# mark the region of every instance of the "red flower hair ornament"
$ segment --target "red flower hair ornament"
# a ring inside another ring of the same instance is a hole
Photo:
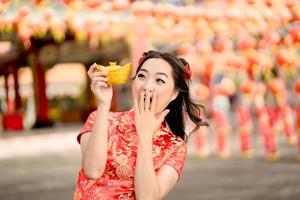
[[[184,65],[185,71],[187,72],[188,76],[189,77],[184,77],[184,78],[187,82],[190,78],[191,80],[192,74],[192,69],[191,71],[190,66],[188,63]]]
[[[189,64],[187,62],[184,66],[185,71],[188,75],[189,76],[184,75],[185,82],[186,81],[187,81],[191,79],[192,75],[192,71]],[[138,62],[138,64],[141,64],[143,61],[145,57],[145,52],[140,58]]]

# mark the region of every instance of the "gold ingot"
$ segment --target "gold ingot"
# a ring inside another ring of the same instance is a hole
[[[97,65],[95,69],[97,71],[107,71],[109,72],[107,76],[108,80],[108,84],[122,84],[126,83],[130,74],[131,67],[131,63],[129,63],[123,66],[116,65],[116,62],[110,62],[110,64],[109,66],[105,66]]]

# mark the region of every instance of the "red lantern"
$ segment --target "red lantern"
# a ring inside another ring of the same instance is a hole
[[[289,31],[293,39],[294,43],[296,43],[300,42],[300,26],[292,26]]]
[[[278,32],[274,30],[269,29],[265,31],[264,31],[262,40],[260,42],[260,47],[263,48],[270,45],[274,45],[278,44],[278,43],[281,39],[281,38]]]
[[[20,13],[18,14],[22,17],[24,17],[28,15],[31,10],[31,9],[28,5],[25,5],[21,6],[21,7],[18,12]]]
[[[266,6],[271,7],[275,4],[274,3],[273,0],[265,0],[265,2]]]
[[[250,4],[254,4],[255,2],[255,0],[247,0],[247,3]]]
[[[73,2],[73,0],[63,0],[66,5],[67,5]]]
[[[101,5],[101,2],[102,4],[103,0],[87,0],[85,3],[87,6],[88,7],[92,9],[96,8]]]
[[[116,10],[121,11],[126,9],[126,6],[127,8],[129,4],[128,0],[116,0],[114,1],[112,6],[114,10]]]
[[[293,45],[293,39],[291,35],[291,34],[288,33],[288,35],[287,33],[283,39],[283,41],[282,41],[285,46],[290,47]]]
[[[230,39],[229,38],[221,37],[216,37],[214,42],[213,43],[213,47],[214,51],[221,53],[222,52],[231,48],[232,44]]]
[[[290,8],[289,9],[293,8],[296,3],[296,0],[285,0],[285,3],[286,7]]]
[[[277,78],[278,79],[274,79],[269,82],[268,86],[270,90],[273,94],[277,94],[283,91],[284,89],[284,83],[281,79]]]
[[[196,87],[195,92],[196,97],[201,101],[206,101],[209,96],[209,91],[208,87],[203,84],[200,83],[195,86]]]
[[[294,88],[296,93],[300,95],[300,79],[298,79],[295,84]]]
[[[187,42],[186,42],[182,44],[179,48],[177,53],[180,55],[186,55],[193,47],[193,45],[191,43]]]
[[[243,34],[241,34],[238,39],[237,49],[241,51],[243,51],[249,49],[254,49],[256,46],[256,39],[254,37],[247,33]]]
[[[281,49],[276,53],[275,58],[275,59],[278,65],[279,64],[281,66],[286,65],[284,64],[289,64],[290,62],[288,53],[286,49]]]
[[[254,90],[254,83],[252,81],[248,80],[244,82],[243,82],[240,87],[240,91],[243,93],[247,94],[251,94]]]
[[[219,85],[215,87],[215,93],[226,96],[230,95],[229,94],[229,92],[225,89],[227,88],[225,88],[220,85]]]

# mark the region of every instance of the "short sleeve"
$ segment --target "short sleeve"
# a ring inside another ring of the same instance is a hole
[[[80,140],[82,135],[85,133],[92,131],[96,117],[96,111],[93,111],[88,117],[84,125],[79,132],[78,136],[77,137],[77,141],[80,145]]]
[[[178,181],[181,176],[184,165],[186,160],[187,154],[187,150],[186,143],[182,141],[183,142],[179,142],[171,149],[173,149],[170,155],[167,159],[164,164],[166,165],[170,165],[172,167],[177,171],[178,175]]]

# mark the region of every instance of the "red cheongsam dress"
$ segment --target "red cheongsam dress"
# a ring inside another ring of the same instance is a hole
[[[123,112],[110,112],[108,122],[108,151],[106,167],[101,177],[96,180],[90,180],[86,177],[82,168],[80,169],[77,182],[76,189],[74,196],[74,200],[107,200],[128,199],[133,200],[135,199],[134,182],[134,176],[137,152],[137,134],[134,122],[134,110]],[[173,134],[169,129],[162,125],[161,126],[153,138],[153,162],[155,171],[157,175],[163,165],[169,165],[175,169],[180,178],[187,154],[187,150],[185,142],[179,137]],[[88,118],[83,128],[81,129],[77,139],[80,144],[81,135],[92,130],[94,122],[96,118],[96,112],[92,112]]]

